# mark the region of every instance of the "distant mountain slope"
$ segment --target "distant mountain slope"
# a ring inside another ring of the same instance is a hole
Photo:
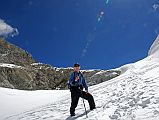
[[[66,89],[67,87],[67,82],[69,78],[70,74],[73,70],[73,68],[57,68],[47,64],[39,63],[35,60],[33,59],[32,55],[28,53],[28,52],[12,44],[1,38],[0,41],[0,86],[3,87],[19,89],[24,90],[28,90],[47,89],[45,90],[52,89]],[[87,80],[89,85],[92,85],[100,83],[113,78],[119,76],[121,72],[118,70],[108,70],[110,71],[102,70],[84,70],[81,72],[83,72]]]

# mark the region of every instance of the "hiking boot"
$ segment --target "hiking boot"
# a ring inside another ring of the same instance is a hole
[[[94,108],[90,108],[90,110],[93,110],[97,108],[95,106]]]
[[[75,113],[73,113],[72,115],[71,113],[71,117],[75,116]]]

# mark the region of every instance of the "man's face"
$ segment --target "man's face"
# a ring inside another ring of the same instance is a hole
[[[80,70],[80,66],[78,67],[74,67],[74,71],[79,72]]]

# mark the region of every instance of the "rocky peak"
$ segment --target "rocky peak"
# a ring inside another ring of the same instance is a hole
[[[37,62],[32,58],[31,54],[30,54],[26,51],[12,44],[1,38],[0,39],[0,63],[4,63],[15,64],[21,66],[28,66],[32,63],[33,63]]]

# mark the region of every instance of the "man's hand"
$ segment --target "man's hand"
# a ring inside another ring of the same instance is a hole
[[[80,80],[79,79],[79,76],[77,76],[75,80],[76,81]]]
[[[86,93],[88,93],[88,90],[85,90]]]

